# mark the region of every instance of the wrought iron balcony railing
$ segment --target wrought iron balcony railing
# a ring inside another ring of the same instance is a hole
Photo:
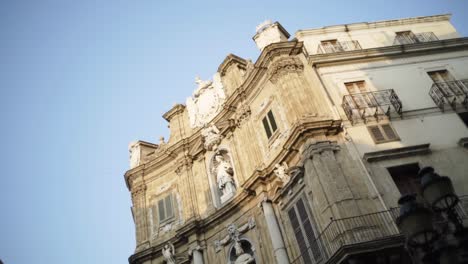
[[[320,250],[322,257],[313,263],[325,263],[341,248],[345,246],[377,240],[394,236],[396,237],[401,235],[395,223],[396,213],[392,211],[386,211],[354,217],[332,220],[325,228],[319,236],[315,238],[316,242],[314,245],[319,248],[314,250]],[[305,263],[309,257],[303,258],[304,254],[309,254],[309,252],[301,252],[299,256],[290,263],[294,264]]]
[[[365,122],[372,117],[378,121],[381,116],[385,116],[390,117],[392,107],[397,114],[401,116],[402,114],[402,103],[392,88],[387,90],[376,91],[347,95],[343,96],[342,107],[348,118],[353,124],[358,120],[362,120]]]
[[[317,54],[333,53],[340,52],[355,50],[360,50],[362,49],[358,41],[340,41],[342,42],[330,43],[323,43],[318,45]]]
[[[459,104],[468,109],[468,78],[463,80],[458,80],[442,82],[434,82],[430,90],[429,94],[437,106],[443,111],[445,110],[445,105],[449,105],[455,110]]]
[[[362,245],[364,243],[374,243],[379,240],[386,240],[394,238],[396,243],[402,240],[402,236],[396,224],[396,219],[399,215],[400,208],[396,207],[385,211],[358,216],[340,219],[333,219],[314,240],[311,247],[307,248],[294,259],[290,264],[310,263],[310,254],[317,256],[313,262],[315,264],[320,264],[325,263],[331,259],[339,250],[345,247],[351,248],[354,244]],[[460,196],[460,202],[455,209],[462,220],[466,220],[468,216],[465,208],[468,203],[468,196]],[[442,218],[433,224],[440,226],[447,225],[447,220]]]
[[[393,45],[400,45],[418,43],[424,42],[437,41],[438,39],[436,35],[432,32],[422,32],[424,33],[419,33],[413,34],[415,33],[408,34],[404,34],[398,35],[395,37]]]

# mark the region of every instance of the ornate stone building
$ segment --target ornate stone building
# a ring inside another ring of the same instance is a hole
[[[297,31],[294,38],[277,22],[261,23],[253,39],[262,53],[255,62],[231,54],[223,61],[210,81],[196,80],[197,88],[184,104],[177,104],[162,116],[169,122],[170,138],[157,144],[140,141],[130,144],[130,168],[124,176],[132,197],[137,247],[129,262],[133,264],[182,263],[409,263],[409,257],[403,249],[403,240],[395,224],[397,201],[401,194],[420,191],[417,173],[421,167],[429,165],[453,179],[457,193],[466,201],[464,194],[468,194],[468,127],[468,39],[459,36],[449,20],[449,15],[433,16],[325,27]],[[465,212],[461,205],[458,212]]]

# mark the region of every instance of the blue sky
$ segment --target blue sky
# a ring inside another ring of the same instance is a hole
[[[0,107],[2,150],[0,154],[1,167],[0,216],[0,258],[7,264],[45,263],[52,264],[125,263],[135,247],[134,228],[130,210],[131,201],[122,176],[128,168],[128,142],[137,139],[155,142],[160,135],[168,136],[167,124],[160,116],[176,102],[184,102],[195,87],[194,78],[198,73],[203,79],[210,78],[226,55],[230,53],[255,60],[260,55],[251,38],[255,32],[255,26],[266,19],[278,20],[291,34],[300,29],[347,23],[449,13],[453,13],[452,22],[463,36],[468,36],[468,4],[467,0],[361,1],[202,1],[112,0],[89,1],[45,0],[2,0],[0,6]]]

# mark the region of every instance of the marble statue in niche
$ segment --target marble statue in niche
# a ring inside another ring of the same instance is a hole
[[[162,254],[167,264],[176,264],[175,255],[175,249],[173,244],[169,243],[165,245],[164,246],[162,250]]]
[[[234,253],[235,257],[235,259],[234,264],[248,264],[255,263],[255,260],[251,253],[245,252],[247,251],[243,248],[247,248],[248,251],[253,251],[251,250],[251,246],[247,241],[239,240],[234,242],[234,246],[233,248],[235,252],[232,252],[231,255]]]
[[[223,203],[234,196],[236,192],[236,186],[234,178],[234,173],[232,165],[231,165],[229,156],[227,151],[223,150],[217,152],[213,158],[212,173],[215,177],[220,197],[221,203]]]
[[[222,108],[222,104],[225,99],[225,95],[223,87],[219,73],[216,73],[213,77],[213,81],[204,81],[197,77],[196,76],[195,83],[197,84],[197,88],[193,93],[192,97],[187,98],[186,102],[186,106],[188,111],[190,122],[190,127],[200,127],[204,126],[210,122],[213,118]]]

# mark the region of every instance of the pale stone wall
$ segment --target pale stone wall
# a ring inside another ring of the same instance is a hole
[[[164,115],[170,126],[170,139],[159,144],[145,143],[138,161],[124,176],[131,192],[136,230],[137,247],[130,263],[161,263],[165,260],[160,251],[167,244],[174,245],[177,263],[224,263],[229,263],[235,243],[247,243],[252,246],[250,254],[259,263],[287,263],[300,255],[298,247],[287,211],[301,196],[304,200],[317,232],[322,232],[333,219],[352,217],[385,210],[396,205],[399,193],[388,172],[388,167],[417,161],[421,167],[430,165],[453,178],[458,194],[468,194],[468,183],[463,174],[468,169],[466,161],[468,152],[457,145],[460,138],[468,137],[468,130],[453,111],[444,113],[438,110],[427,93],[432,84],[425,71],[446,67],[457,78],[468,78],[466,45],[452,50],[388,57],[377,54],[371,61],[365,55],[343,62],[331,55],[318,57],[313,54],[319,40],[330,38],[358,38],[364,48],[391,45],[395,32],[409,29],[418,32],[431,31],[447,39],[459,36],[445,16],[352,25],[346,33],[337,27],[300,31],[295,35],[300,39],[287,42],[287,32],[278,24],[262,32],[267,35],[258,42],[263,51],[255,63],[230,54],[221,64],[215,77],[219,79],[226,98],[214,98],[213,113],[194,126],[189,116],[200,113],[183,105],[176,105]],[[371,90],[394,89],[403,103],[403,118],[396,116],[390,121],[401,140],[375,145],[364,123],[351,124],[340,106],[342,98],[347,92],[343,82],[365,80]],[[367,153],[430,143],[430,153],[376,161],[366,161],[364,157]],[[227,174],[232,175],[235,190],[232,196],[226,196],[219,184],[217,158],[228,163]],[[169,194],[173,196],[174,219],[159,224],[157,202]],[[270,110],[274,114],[278,129],[268,139],[262,121]],[[288,167],[289,182],[280,180],[274,173],[279,164]],[[204,86],[202,81],[192,98],[202,98],[205,89],[219,89],[220,87]],[[200,259],[190,258],[193,249],[202,254]],[[320,63],[321,59],[334,59],[337,61]],[[230,232],[233,224],[235,232]]]

